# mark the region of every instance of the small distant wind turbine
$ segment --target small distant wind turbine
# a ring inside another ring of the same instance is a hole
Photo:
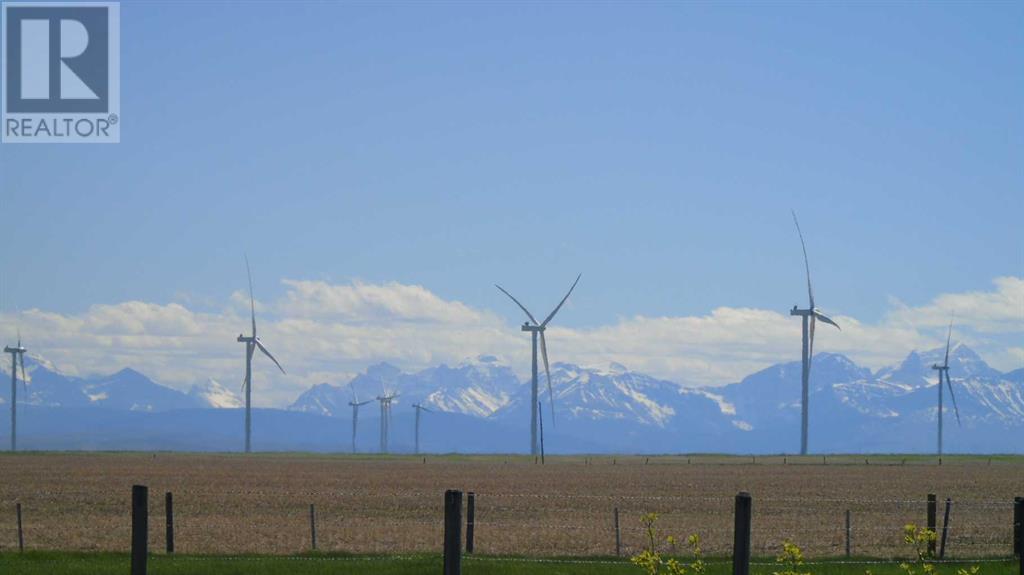
[[[952,319],[949,327],[943,365],[933,364],[932,369],[937,370],[939,375],[938,386],[938,455],[943,455],[943,378],[945,378],[953,403],[958,426],[961,424],[958,410],[949,374],[949,357],[952,325]]]
[[[19,363],[21,368],[23,385],[27,395],[27,389],[26,385],[27,379],[24,366],[24,353],[28,350],[21,345],[20,331],[18,337],[18,342],[15,347],[5,346],[4,353],[10,353],[12,358],[11,371],[11,393],[10,397],[11,401],[11,445],[10,449],[12,452],[17,450],[17,438],[16,434],[17,426],[16,422],[17,418],[17,412],[16,408],[17,404],[17,370]]]
[[[246,265],[249,285],[250,297],[252,335],[247,337],[242,334],[238,336],[237,341],[246,344],[246,364],[245,375],[242,386],[245,391],[245,453],[251,452],[251,405],[252,383],[252,360],[256,349],[258,349],[273,361],[284,375],[285,371],[281,365],[268,350],[257,336],[252,278],[248,260],[246,256]]]
[[[815,305],[806,247],[798,221],[794,210],[793,217],[800,240],[804,257],[809,300],[809,305],[807,309],[798,309],[796,304],[790,312],[791,316],[802,316],[802,387],[801,404],[802,408],[801,417],[801,455],[806,455],[808,451],[809,393],[809,382],[813,350],[813,345],[816,321],[820,320],[841,330],[838,324],[830,318],[824,315]]]
[[[356,453],[357,449],[356,434],[357,436],[357,424],[359,409],[362,406],[372,402],[375,400],[371,399],[359,403],[353,383],[351,386],[353,399],[348,403],[352,408],[352,453]]]
[[[581,278],[580,273],[567,293],[560,302],[542,322],[538,323],[526,307],[507,291],[499,285],[495,284],[497,288],[519,306],[525,313],[530,321],[523,324],[521,330],[532,334],[531,422],[531,455],[539,454],[538,437],[538,416],[537,411],[539,407],[538,378],[538,359],[537,355],[539,334],[541,349],[547,381],[549,394],[549,401],[552,418],[552,424],[554,424],[554,405],[545,335],[544,334],[546,327],[567,300]]]
[[[376,398],[380,405],[380,453],[388,453],[389,447],[389,435],[391,415],[391,402],[400,395],[396,393],[390,393],[382,386],[383,395]]]
[[[430,409],[418,403],[411,406],[415,409],[415,453],[420,454],[420,430],[421,412],[425,411],[428,412],[433,412]]]

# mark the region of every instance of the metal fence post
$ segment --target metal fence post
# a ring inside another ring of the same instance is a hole
[[[946,498],[945,505],[939,552],[939,558],[943,559],[945,554],[951,507],[951,498]]]
[[[934,533],[937,533],[937,498],[935,494],[928,494],[927,499],[927,529]],[[936,541],[933,539],[928,542],[928,550],[929,556],[935,556],[936,552]]]
[[[615,550],[616,556],[621,556],[621,536],[620,532],[619,511],[618,507],[614,507],[614,520],[615,542]]]
[[[851,511],[846,509],[845,518],[845,554],[847,558],[851,557]]]
[[[315,505],[310,503],[309,510],[310,525],[311,535],[311,547],[314,552],[317,548],[317,539],[316,524]]]
[[[20,501],[19,503],[16,503],[16,512],[17,524],[18,540],[19,552],[24,552],[24,542],[22,522],[22,509]]]

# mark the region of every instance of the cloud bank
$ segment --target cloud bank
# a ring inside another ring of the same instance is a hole
[[[387,361],[411,370],[446,362],[450,364],[481,354],[496,354],[528,371],[529,347],[525,336],[495,313],[441,297],[422,286],[396,283],[370,284],[359,282],[344,284],[285,279],[286,293],[276,302],[257,302],[260,337],[283,363],[289,375],[282,375],[260,356],[255,363],[254,399],[261,406],[284,406],[311,385],[325,381],[341,384],[373,362]],[[198,312],[178,303],[162,304],[135,301],[92,306],[80,314],[60,314],[37,309],[0,315],[5,326],[20,326],[28,347],[64,371],[82,375],[109,373],[130,365],[162,383],[182,389],[211,377],[236,389],[242,378],[244,347],[233,340],[248,324],[248,300],[245,293],[235,292],[220,312]],[[797,320],[773,310],[722,307],[700,316],[622,318],[614,324],[581,329],[554,326],[548,330],[552,359],[601,366],[610,361],[687,385],[728,384],[770,364],[798,359],[800,326]],[[942,346],[951,313],[957,317],[955,338],[972,346],[997,368],[1007,370],[1024,367],[1024,278],[998,277],[990,291],[942,294],[923,306],[910,307],[894,299],[882,320],[872,325],[841,314],[834,318],[844,327],[841,333],[825,325],[817,331],[816,351],[840,352],[873,369],[901,360],[910,350]]]

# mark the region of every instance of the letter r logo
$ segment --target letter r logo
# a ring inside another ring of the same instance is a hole
[[[5,6],[6,103],[8,113],[100,113],[108,111],[109,48],[108,43],[108,7],[84,5],[33,5]]]

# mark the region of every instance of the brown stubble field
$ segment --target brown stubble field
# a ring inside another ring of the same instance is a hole
[[[164,492],[174,492],[177,551],[187,553],[297,553],[309,550],[309,503],[317,505],[319,550],[364,553],[436,552],[440,549],[443,491],[450,488],[477,492],[476,547],[477,553],[531,555],[609,555],[614,553],[613,508],[619,507],[624,553],[642,544],[641,513],[658,512],[664,533],[679,536],[700,532],[709,554],[726,554],[731,544],[733,495],[744,489],[754,496],[754,554],[773,555],[785,538],[798,542],[810,556],[842,555],[845,544],[844,513],[851,510],[853,555],[881,557],[905,555],[900,528],[907,522],[925,523],[926,493],[953,498],[947,554],[951,557],[1005,556],[1012,545],[1012,497],[1024,494],[1024,458],[953,458],[940,467],[931,459],[874,458],[866,466],[863,457],[802,459],[721,457],[552,457],[542,466],[525,457],[483,456],[371,457],[263,454],[71,454],[0,455],[0,552],[16,547],[14,503],[22,502],[27,548],[57,550],[127,550],[129,542],[131,485],[149,485],[151,546],[159,551],[164,545]]]

